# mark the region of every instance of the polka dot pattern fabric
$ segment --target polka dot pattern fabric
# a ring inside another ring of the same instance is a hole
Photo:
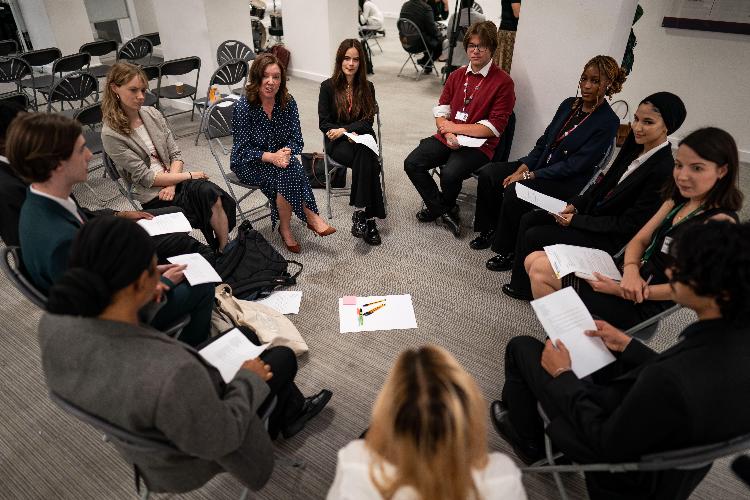
[[[292,97],[283,109],[276,101],[270,120],[260,104],[250,105],[243,95],[235,107],[232,120],[234,135],[229,167],[243,182],[259,186],[272,205],[272,224],[274,228],[278,220],[278,212],[275,201],[278,193],[288,201],[297,217],[306,222],[306,217],[303,209],[306,205],[313,212],[318,213],[316,202],[306,174],[297,156],[301,153],[304,145],[297,105]],[[275,152],[284,147],[291,148],[292,155],[287,168],[281,168],[261,160],[263,152]]]

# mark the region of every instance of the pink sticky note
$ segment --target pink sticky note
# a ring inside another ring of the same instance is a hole
[[[356,301],[357,297],[355,296],[344,296],[343,299],[343,305],[356,305]]]

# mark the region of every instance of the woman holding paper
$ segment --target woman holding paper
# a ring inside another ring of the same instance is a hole
[[[226,192],[208,180],[208,175],[203,171],[193,172],[183,171],[184,165],[181,152],[165,119],[159,110],[150,106],[143,106],[148,85],[148,79],[141,68],[123,61],[112,66],[107,76],[102,103],[103,124],[102,141],[104,150],[127,181],[132,184],[132,194],[146,210],[172,206],[180,207],[193,227],[201,230],[209,245],[216,251],[221,252],[228,242],[228,235],[236,221],[236,203]]]
[[[613,144],[619,120],[605,99],[619,93],[626,78],[626,73],[612,57],[599,55],[585,63],[578,85],[582,96],[566,98],[560,105],[551,122],[527,156],[514,162],[489,163],[478,170],[478,184],[474,228],[479,234],[469,245],[474,249],[492,248],[497,255],[487,261],[486,266],[491,271],[509,270],[512,264],[520,217],[535,207],[519,198],[515,188],[516,182],[549,196],[563,200],[573,197],[582,189]]]
[[[529,464],[544,455],[544,432],[551,438],[553,448],[577,464],[637,462],[644,455],[721,442],[750,432],[750,408],[746,397],[750,392],[750,372],[747,366],[750,349],[750,224],[712,223],[691,225],[672,246],[673,264],[667,272],[671,299],[696,313],[699,320],[682,331],[680,341],[665,351],[658,353],[604,321],[596,321],[596,330],[585,333],[617,355],[617,360],[606,368],[607,376],[597,371],[591,381],[580,380],[575,373],[574,341],[553,343],[526,336],[512,338],[505,351],[505,381],[501,400],[491,403],[491,418],[497,431],[513,448],[519,458]],[[709,465],[691,470],[671,470],[656,472],[586,473],[587,490],[592,500],[686,499],[710,469]],[[536,405],[541,406],[549,422],[545,430]]]
[[[603,177],[593,184],[582,194],[574,198],[559,215],[539,210],[528,212],[521,219],[514,254],[511,281],[501,288],[506,295],[520,299],[531,299],[531,290],[527,272],[535,258],[546,258],[542,251],[547,245],[564,244],[600,249],[615,255],[656,212],[662,202],[664,185],[671,180],[674,159],[668,137],[679,129],[686,116],[685,106],[679,97],[669,92],[658,92],[642,100],[633,116],[632,129],[614,161]]]
[[[225,384],[218,370],[202,358],[198,351],[139,323],[138,310],[153,298],[159,279],[152,241],[141,227],[125,219],[102,217],[87,223],[78,234],[71,249],[71,269],[50,289],[48,309],[39,324],[39,340],[43,369],[50,391],[85,411],[137,435],[168,442],[180,452],[136,452],[131,449],[124,455],[137,466],[152,492],[185,492],[200,487],[218,473],[228,471],[249,488],[260,489],[272,472],[274,451],[271,441],[279,431],[286,437],[294,435],[326,405],[332,393],[325,390],[311,398],[304,398],[294,383],[297,365],[293,352],[284,346],[266,350],[260,357],[245,361],[232,380]],[[276,407],[270,416],[268,431],[258,416],[264,412],[270,396],[276,396]]]
[[[338,48],[332,77],[321,83],[318,105],[319,126],[324,135],[326,153],[338,163],[352,168],[352,178],[349,204],[356,208],[352,217],[352,235],[362,239],[370,245],[379,245],[382,241],[374,218],[386,218],[380,174],[381,168],[379,155],[365,144],[354,142],[348,135],[369,135],[374,141],[375,135],[373,127],[374,117],[378,110],[374,86],[367,78],[363,48],[358,39],[345,39]]]
[[[475,382],[447,351],[437,346],[430,345],[402,352],[391,371],[373,407],[371,423],[364,440],[353,441],[339,451],[336,475],[328,495],[327,500],[394,499],[453,500],[457,499],[510,500],[526,500],[520,471],[505,454],[487,452],[485,409],[482,396]]]
[[[666,270],[672,262],[669,246],[690,226],[712,220],[738,220],[737,212],[742,206],[743,195],[738,188],[738,151],[734,139],[726,132],[717,128],[704,128],[692,132],[680,142],[673,169],[674,182],[669,184],[666,192],[667,198],[656,213],[638,232],[626,247],[622,266],[623,278],[620,283],[598,274],[596,280],[587,281],[574,278],[570,280],[593,315],[603,318],[619,328],[627,329],[672,306],[671,295]],[[563,282],[556,278],[548,260],[542,257],[543,251],[529,256],[532,261],[529,270],[533,297],[538,298],[549,294],[563,287]]]

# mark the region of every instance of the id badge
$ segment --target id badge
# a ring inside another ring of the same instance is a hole
[[[662,247],[661,248],[661,252],[665,254],[669,254],[670,247],[674,238],[667,236],[665,236]]]
[[[468,113],[463,111],[456,113],[455,118],[458,121],[466,122],[468,119]]]

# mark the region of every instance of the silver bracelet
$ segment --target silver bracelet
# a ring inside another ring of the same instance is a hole
[[[567,371],[569,371],[572,369],[569,367],[559,367],[552,375],[552,377],[555,378],[561,374]]]

